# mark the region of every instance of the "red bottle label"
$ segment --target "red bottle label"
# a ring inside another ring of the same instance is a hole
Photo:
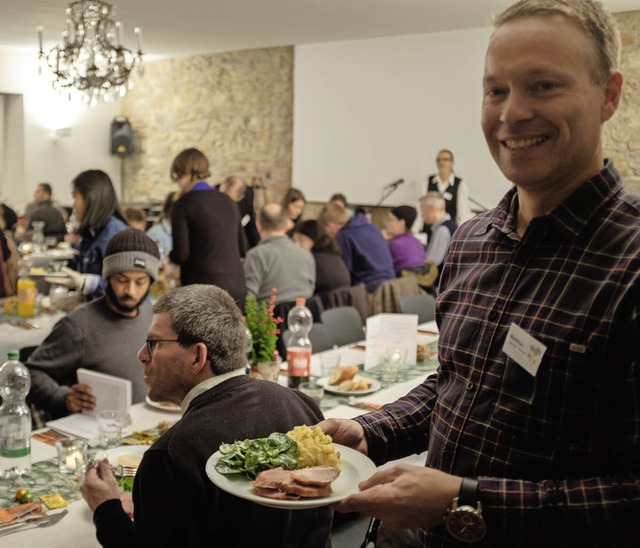
[[[311,353],[311,349],[299,348],[287,349],[287,356],[288,372],[289,376],[303,377],[307,377],[310,375]]]

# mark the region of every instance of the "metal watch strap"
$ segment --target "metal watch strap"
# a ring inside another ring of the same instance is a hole
[[[478,494],[478,480],[471,478],[463,478],[458,495],[458,506],[469,506],[476,507],[479,499]]]

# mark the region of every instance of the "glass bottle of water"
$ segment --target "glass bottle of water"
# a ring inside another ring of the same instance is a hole
[[[30,444],[31,428],[31,415],[25,400],[30,388],[30,377],[28,369],[19,360],[19,351],[10,351],[8,355],[8,359],[0,368],[0,395],[2,402],[0,409],[0,478],[4,479],[29,474],[31,467],[31,448]]]
[[[287,327],[291,336],[288,342],[287,347],[288,383],[289,388],[296,388],[303,382],[309,381],[310,375],[312,347],[309,335],[313,322],[313,317],[311,311],[306,307],[304,298],[298,298],[294,307],[289,311],[288,316]]]

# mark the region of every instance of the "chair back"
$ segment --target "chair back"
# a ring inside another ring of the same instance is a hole
[[[400,301],[400,311],[404,314],[418,314],[418,324],[426,323],[435,319],[435,301],[434,297],[428,294],[423,295],[415,295],[403,297]]]
[[[323,311],[321,314],[322,323],[326,328],[335,345],[341,346],[356,342],[364,339],[364,334],[362,321],[359,313],[354,307],[348,306],[338,307]]]
[[[309,338],[312,345],[312,352],[315,353],[332,349],[335,343],[333,341],[327,329],[323,324],[318,322],[313,324],[309,334]],[[282,338],[285,348],[289,341],[292,333],[288,330],[284,330],[282,334]],[[286,360],[286,355],[282,357]]]

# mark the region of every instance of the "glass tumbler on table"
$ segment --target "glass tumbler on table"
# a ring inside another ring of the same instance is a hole
[[[100,411],[97,415],[99,438],[99,443],[101,447],[110,448],[120,445],[123,429],[130,424],[129,414],[117,411]]]
[[[324,396],[324,391],[323,387],[318,384],[314,378],[311,378],[311,380],[307,382],[300,383],[298,388],[302,393],[307,395],[313,399],[320,406],[322,400]]]

